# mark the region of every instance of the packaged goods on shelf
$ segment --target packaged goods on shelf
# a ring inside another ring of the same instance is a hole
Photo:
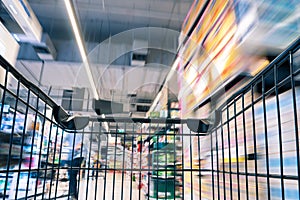
[[[198,18],[199,14],[205,5],[207,1],[208,0],[197,0],[196,2],[195,0],[191,7],[182,25],[182,31],[179,38],[179,44],[181,44],[185,38],[186,38],[188,33],[191,29],[195,20]]]
[[[170,113],[170,118],[180,118],[180,110],[171,110]]]
[[[295,139],[297,134],[295,123],[300,123],[295,121],[293,103],[293,96],[292,89],[278,95],[278,102],[275,96],[267,96],[264,101],[259,101],[253,105],[253,112],[251,107],[245,108],[238,116],[233,104],[222,112],[225,120],[230,120],[210,136],[201,137],[200,142],[196,139],[192,143],[193,158],[195,157],[204,159],[201,163],[200,170],[211,169],[221,171],[214,179],[220,181],[214,184],[215,191],[220,190],[220,196],[224,195],[223,186],[225,185],[226,198],[230,198],[230,190],[234,198],[237,198],[238,190],[237,179],[239,179],[239,185],[240,197],[245,196],[245,184],[248,184],[249,196],[255,198],[256,194],[256,187],[259,187],[257,195],[263,199],[267,198],[267,178],[258,176],[257,183],[255,177],[247,176],[248,182],[245,182],[246,176],[239,174],[245,172],[263,174],[267,173],[279,176],[281,175],[281,161],[282,159],[283,176],[297,176],[297,156]],[[212,171],[202,173],[201,182],[202,182],[201,193],[204,198],[212,193]],[[279,184],[270,184],[271,197],[276,199],[281,192],[278,188]],[[297,199],[297,183],[291,191],[290,199]],[[296,97],[296,105],[300,104],[300,88],[296,87],[295,91]],[[185,155],[186,167],[189,167],[189,150],[185,149]],[[225,180],[223,181],[223,171],[234,173],[230,175],[225,172]],[[193,162],[200,162],[195,158]],[[196,186],[194,186],[194,190],[199,190]],[[185,178],[190,179],[187,173]],[[280,179],[274,179],[273,181],[280,181]],[[290,189],[285,188],[288,192]]]
[[[156,151],[157,150],[152,151],[152,160],[153,164],[159,164],[170,165],[174,164],[175,160],[175,152],[172,150],[165,150],[161,149]]]
[[[299,2],[297,1],[276,1],[276,2],[268,0],[266,1],[256,1],[234,0],[234,5],[237,19],[238,27],[238,34],[244,51],[248,53],[256,53],[266,51],[266,50],[281,51],[285,48],[294,40],[299,36],[299,29],[297,23],[298,18],[294,16],[299,12],[297,6]]]
[[[225,2],[221,1],[197,2],[202,3],[204,10],[194,22],[194,28],[191,32],[190,38],[180,47],[179,54],[182,60],[179,67],[180,75],[186,77],[185,81],[188,85],[180,85],[180,90],[186,91],[186,88],[190,87],[191,91],[182,96],[182,110],[183,116],[187,116],[200,103],[210,96],[210,93],[218,91],[225,86],[226,81],[230,81],[242,73],[253,76],[260,72],[270,62],[264,57],[273,50],[286,48],[288,44],[298,37],[299,33],[296,17],[293,17],[297,11],[296,1],[277,3],[275,7],[272,1],[255,1],[236,0]],[[199,86],[201,81],[194,81],[199,78],[209,80],[207,86]],[[257,47],[252,49],[251,48],[245,49],[248,45]],[[206,87],[211,90],[207,93]],[[189,62],[195,67],[191,68]],[[199,62],[193,60],[195,60],[202,60]],[[202,77],[202,74],[208,74]],[[210,61],[206,61],[209,57]],[[214,68],[218,70],[211,70]]]
[[[159,118],[160,116],[160,112],[156,111],[152,111],[151,113],[150,111],[150,118]]]
[[[183,114],[188,114],[191,109],[195,108],[195,106],[211,95],[214,91],[222,89],[223,86],[230,78],[238,76],[240,73],[245,72],[255,74],[269,63],[265,58],[243,54],[239,47],[239,41],[236,35],[237,31],[237,22],[236,22],[234,6],[231,1],[222,2],[220,1],[215,1],[209,3],[190,38],[186,43],[180,52],[180,56],[183,61],[181,64],[184,69],[182,69],[185,83],[179,89],[185,91],[182,101],[184,105],[182,110]],[[186,92],[186,88],[190,88],[190,92]],[[195,44],[199,44],[198,48]]]

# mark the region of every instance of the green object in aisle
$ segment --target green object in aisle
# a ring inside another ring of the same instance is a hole
[[[175,189],[174,191],[175,185],[175,179],[167,179],[153,178],[151,179],[150,192],[150,197],[155,198],[162,199],[160,198],[167,199],[174,199],[175,197]]]
[[[59,158],[55,158],[54,164],[59,164]]]

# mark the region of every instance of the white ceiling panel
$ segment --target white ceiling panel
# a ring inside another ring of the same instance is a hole
[[[116,100],[129,102],[128,93],[134,93],[140,98],[154,98],[161,86],[170,68],[169,66],[163,66],[163,64],[169,65],[168,57],[164,55],[168,51],[172,53],[176,53],[178,37],[182,23],[191,5],[194,0],[177,1],[175,0],[71,0],[73,4],[86,46],[87,46],[91,69],[101,98],[107,99],[111,99],[113,94]],[[49,35],[54,45],[57,52],[56,60],[52,61],[46,61],[43,68],[40,61],[19,61],[17,65],[19,70],[29,79],[38,84],[45,86],[51,86],[61,88],[83,87],[90,88],[89,82],[82,64],[80,55],[74,37],[73,31],[68,18],[63,0],[27,0],[37,17],[43,28],[43,31]],[[147,41],[149,49],[147,57],[152,58],[145,67],[136,67],[128,66],[130,62],[133,41],[138,39]],[[119,60],[129,63],[116,65],[114,61],[118,60],[121,56],[125,57]],[[108,66],[103,66],[104,62]]]
[[[178,31],[192,3],[192,0],[184,1],[162,0],[102,0],[73,0],[73,3],[78,15],[79,21],[81,22],[81,26],[85,28],[85,35],[94,35],[90,32],[95,30],[95,26],[99,26],[101,22],[109,24],[100,33],[106,35],[113,35],[121,31],[124,31],[135,27],[152,26],[170,28]],[[64,4],[62,0],[54,0],[50,1],[38,0],[28,0],[28,1],[39,19],[46,30],[55,30],[53,23],[55,19],[55,26],[60,26],[56,23],[62,23],[64,27],[68,21]],[[58,33],[54,31],[49,35],[57,37]],[[61,31],[60,34],[64,34],[64,30],[56,29]],[[120,27],[120,23],[125,26]],[[70,29],[70,27],[65,27],[65,29]],[[100,37],[94,37],[99,40]],[[98,22],[96,24],[91,22]]]
[[[41,62],[33,61],[20,61],[17,63],[17,67],[22,73],[28,71],[35,72],[35,79],[41,79],[41,84],[46,86],[46,85],[58,87],[62,87],[63,86],[67,88],[71,88],[75,86],[80,87],[89,87],[89,83],[84,70],[83,66],[81,64],[75,63],[53,62],[45,62],[44,66],[42,71],[43,71],[41,78],[39,73],[36,72],[41,72],[41,70],[36,70],[37,68],[41,68],[42,65]]]
[[[97,65],[98,73],[102,77],[94,77],[97,81],[99,85],[98,86],[99,91],[107,91],[99,96],[105,99],[109,99],[113,98],[113,92],[123,95],[123,99],[128,94],[137,93],[140,98],[149,98],[149,94],[152,94],[151,98],[154,98],[165,77],[168,72],[169,68],[165,67],[160,68],[158,67],[125,67],[111,66],[107,68],[103,65]],[[41,86],[51,86],[57,88],[63,88],[67,89],[75,87],[84,88],[89,88],[90,86],[83,66],[77,63],[59,62],[45,62],[43,69],[43,74],[40,78],[41,66],[42,68],[41,62],[33,61],[18,61],[17,67],[29,80],[36,80],[34,84],[38,84],[38,80],[41,79]]]

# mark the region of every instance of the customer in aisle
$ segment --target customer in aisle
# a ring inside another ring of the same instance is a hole
[[[85,155],[84,151],[83,140],[82,134],[76,133],[77,132],[71,133],[69,133],[65,132],[63,140],[63,150],[67,155],[67,162],[64,162],[68,164],[69,185],[69,195],[73,198],[78,199],[78,191],[77,182],[78,184],[77,175],[79,174],[79,170],[84,159],[84,155]]]
[[[94,179],[94,177],[98,178],[99,169],[102,167],[101,164],[101,162],[97,159],[95,158],[93,162],[93,164],[92,169],[93,167],[92,174],[92,179]]]

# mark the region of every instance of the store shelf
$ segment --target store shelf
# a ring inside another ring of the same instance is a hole
[[[152,166],[162,167],[160,166],[167,167],[174,166],[175,162],[158,162],[160,163],[156,162],[152,162]]]
[[[160,199],[162,194],[162,193],[170,195],[170,199],[174,199],[175,192],[174,189],[178,183],[176,180],[180,175],[175,174],[176,168],[176,149],[181,149],[181,147],[177,147],[176,143],[180,142],[180,138],[176,138],[176,136],[179,132],[180,129],[176,127],[175,129],[171,128],[164,130],[162,130],[155,135],[152,139],[152,143],[154,147],[149,152],[152,158],[151,165],[152,174],[149,176],[151,185],[150,188],[150,196]],[[168,199],[167,197],[163,197],[163,199]]]
[[[153,175],[150,177],[158,179],[174,179],[175,177],[176,176],[165,175],[167,176],[162,175],[156,176],[158,175]]]
[[[230,96],[227,92],[233,87],[237,84],[242,80],[246,81],[242,84],[240,84],[237,86],[239,87],[234,89],[237,90],[238,88],[242,88],[246,83],[247,85],[247,81],[250,81],[252,77],[251,74],[242,72],[234,75],[230,77],[214,90],[207,96],[201,100],[195,105],[191,108],[194,112],[195,111],[199,108],[203,107],[204,105],[208,103],[212,100],[216,100],[217,99],[226,93],[226,94]]]
[[[224,100],[218,97],[233,95],[228,88],[240,81],[245,85],[243,79],[250,79],[257,74],[269,64],[268,56],[272,56],[272,52],[276,52],[276,46],[278,46],[281,52],[287,45],[287,41],[290,43],[298,38],[300,32],[292,27],[296,27],[295,22],[296,17],[292,17],[300,10],[294,3],[289,4],[283,1],[274,7],[272,1],[238,1],[234,3],[227,1],[197,1],[197,3],[207,4],[201,13],[202,17],[196,20],[192,17],[188,20],[196,22],[190,36],[186,42],[180,47],[179,54],[182,59],[178,67],[180,79],[179,84],[180,90],[179,95],[182,107],[182,116],[189,116],[200,107],[203,107],[213,99]],[[247,48],[250,46],[254,46],[254,48]],[[237,91],[238,87],[233,89]]]
[[[184,45],[186,41],[191,35],[194,30],[196,25],[197,25],[197,21],[202,17],[203,13],[208,5],[209,1],[205,0],[202,0],[198,1],[194,1],[194,2],[189,11],[184,21],[182,26],[182,30],[179,39],[179,48],[180,48]]]
[[[149,200],[156,200],[158,199],[161,200],[159,199],[164,200],[174,200],[174,198],[167,198],[163,197],[161,198],[153,197],[149,197]],[[176,197],[175,200],[182,200],[182,197]]]

